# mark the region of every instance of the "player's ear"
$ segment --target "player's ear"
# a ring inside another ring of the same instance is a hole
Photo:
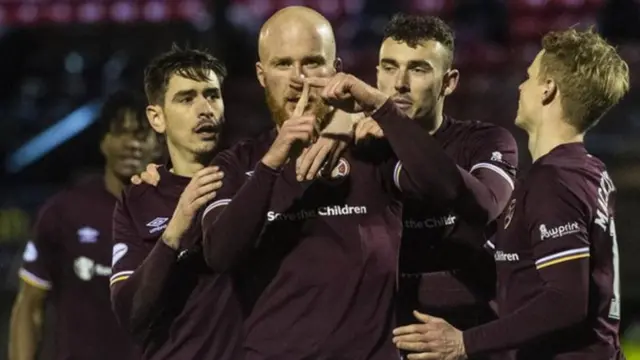
[[[166,130],[166,125],[163,111],[160,105],[148,105],[146,108],[146,115],[151,127],[159,134],[164,134]]]
[[[460,75],[458,69],[450,69],[445,73],[444,77],[442,93],[443,96],[447,96],[453,93],[457,86],[459,79]]]
[[[260,61],[256,62],[256,72],[257,78],[260,84],[263,88],[266,87],[265,83],[264,70],[263,66]]]
[[[344,71],[343,70],[343,62],[341,58],[337,57],[334,61],[334,68],[336,72],[336,73]]]
[[[554,80],[550,78],[549,78],[544,81],[544,83],[542,95],[542,101],[543,105],[547,105],[553,101],[557,95],[558,93],[558,89],[556,84]]]

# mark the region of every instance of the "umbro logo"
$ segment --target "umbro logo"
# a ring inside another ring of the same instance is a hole
[[[77,230],[77,235],[80,243],[96,243],[98,239],[99,233],[96,229],[86,226]]]
[[[158,217],[153,220],[147,223],[146,226],[151,228],[149,232],[154,233],[162,230],[166,228],[167,226],[166,222],[169,220],[167,217]]]

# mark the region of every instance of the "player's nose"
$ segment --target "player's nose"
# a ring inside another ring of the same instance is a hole
[[[400,93],[409,91],[409,84],[408,73],[409,72],[405,71],[400,70],[402,71],[398,71],[395,80],[394,87],[396,91]]]

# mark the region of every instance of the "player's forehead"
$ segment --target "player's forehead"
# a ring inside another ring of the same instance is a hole
[[[429,62],[433,65],[442,65],[447,57],[449,51],[444,45],[437,41],[433,40],[427,40],[419,42],[416,46],[411,46],[406,42],[396,40],[392,38],[386,38],[383,42],[380,48],[379,57],[379,62],[393,62],[405,65],[410,62],[423,61]]]
[[[536,55],[527,69],[527,72],[530,77],[537,76],[540,68],[540,65],[541,59],[544,53],[544,50],[540,50]]]
[[[219,89],[220,85],[218,77],[213,70],[205,70],[204,73],[205,77],[201,79],[194,79],[183,76],[179,73],[175,73],[170,76],[167,86],[166,94],[168,98],[179,92],[190,90],[202,91],[202,90],[210,88]]]
[[[146,126],[146,119],[144,119],[141,112],[130,108],[123,108],[118,113],[116,118],[111,121],[110,128],[110,132],[116,135],[132,134],[141,135],[146,135],[151,132],[150,127]]]
[[[284,58],[299,60],[310,57],[321,57],[329,61],[335,56],[335,44],[331,30],[323,27],[316,28],[307,26],[294,26],[287,28],[281,28],[275,29],[264,36],[261,40],[261,45],[267,61],[272,61],[273,59]]]

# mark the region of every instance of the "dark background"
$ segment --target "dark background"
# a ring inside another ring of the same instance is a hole
[[[142,69],[151,57],[169,48],[172,43],[208,48],[227,63],[230,74],[223,88],[228,124],[235,138],[250,136],[270,126],[262,90],[255,79],[254,66],[257,54],[257,32],[264,20],[276,10],[288,5],[307,5],[323,13],[333,24],[345,70],[374,83],[378,49],[384,24],[396,10],[437,15],[448,21],[457,33],[456,66],[461,70],[461,84],[446,104],[446,112],[454,117],[495,122],[512,130],[519,140],[523,170],[530,164],[524,134],[512,126],[517,104],[518,86],[524,77],[526,68],[539,49],[539,39],[546,31],[574,26],[585,28],[592,25],[618,46],[631,68],[632,91],[620,105],[610,112],[588,138],[587,143],[591,152],[606,161],[619,190],[617,227],[620,246],[625,337],[626,344],[640,344],[640,270],[637,214],[640,210],[640,118],[636,75],[640,62],[640,0],[367,0],[126,0],[0,0],[0,202],[0,360],[6,357],[6,328],[17,283],[16,270],[19,265],[21,250],[29,235],[35,212],[45,199],[73,178],[88,171],[100,170],[103,162],[98,150],[99,134],[91,124],[95,117],[95,110],[105,95],[119,88],[142,89]]]

